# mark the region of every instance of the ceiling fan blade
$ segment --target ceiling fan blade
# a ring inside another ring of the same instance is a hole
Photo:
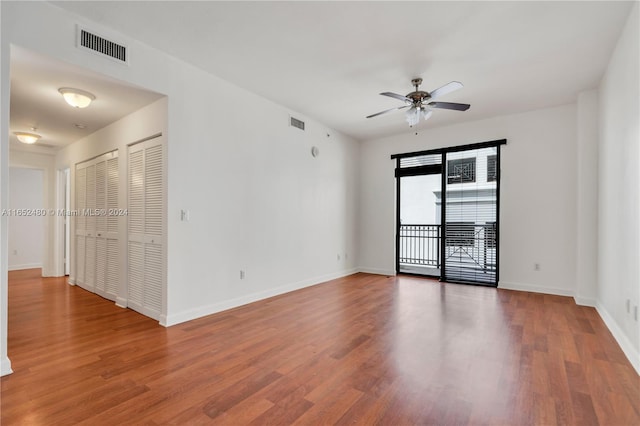
[[[431,98],[432,99],[436,99],[436,98],[441,96],[459,89],[463,87],[462,83],[461,83],[457,81],[452,81],[452,82],[445,84],[445,85],[430,92]]]
[[[443,102],[430,102],[428,105],[434,108],[447,109],[451,110],[464,111],[468,110],[471,106],[468,104],[457,103]]]
[[[395,110],[403,109],[409,107],[409,105],[406,105],[402,106],[393,108],[383,111],[367,116],[366,118],[370,118],[384,114]]]
[[[380,93],[380,95],[391,97],[402,101],[408,102],[412,102],[412,100],[402,95],[390,92],[382,92],[384,93]]]

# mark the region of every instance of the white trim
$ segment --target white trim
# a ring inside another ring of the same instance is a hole
[[[633,345],[614,319],[608,312],[604,306],[600,301],[596,301],[596,310],[626,356],[637,373],[640,374],[640,353]]]
[[[0,376],[4,376],[13,373],[13,371],[11,368],[11,362],[8,357],[4,357],[4,358],[0,360]]]
[[[578,305],[583,306],[592,307],[596,307],[596,303],[597,303],[596,299],[582,297],[580,296],[574,296],[575,303]]]
[[[360,267],[358,270],[359,272],[373,274],[378,275],[395,276],[396,272],[391,270],[381,269],[376,268]]]
[[[10,271],[24,270],[31,269],[41,269],[42,267],[42,263],[34,263],[32,264],[9,265],[8,269]]]
[[[560,288],[548,287],[544,287],[530,284],[518,283],[506,282],[500,281],[498,287],[500,289],[513,290],[547,294],[573,297],[574,293],[572,290]]]
[[[167,327],[237,307],[268,298],[304,288],[316,285],[332,280],[348,276],[360,271],[356,268],[338,272],[281,286],[274,288],[221,302],[183,311],[172,315],[160,315],[160,325]]]
[[[52,268],[54,276],[59,277],[66,275],[65,266],[65,236],[64,227],[67,216],[56,214],[54,218],[53,249],[53,263]],[[64,169],[56,169],[55,208],[58,212],[62,210],[66,211],[70,210],[65,201],[65,197],[67,182],[67,176]]]
[[[76,282],[74,277],[69,276],[69,278],[67,280],[68,284],[74,286],[76,285]]]
[[[115,305],[121,308],[126,308],[128,307],[126,298],[121,297],[116,297]]]

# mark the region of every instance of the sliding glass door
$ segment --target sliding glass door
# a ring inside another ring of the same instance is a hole
[[[476,283],[497,284],[497,242],[496,238],[497,222],[497,147],[485,148],[446,153],[445,215],[444,240],[444,271],[443,278],[448,281],[472,282]]]
[[[507,141],[501,140],[465,146],[395,155],[397,185],[396,272],[438,277],[444,281],[498,286],[499,234],[499,177],[500,146]]]

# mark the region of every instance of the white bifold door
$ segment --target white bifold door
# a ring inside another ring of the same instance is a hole
[[[118,173],[118,152],[114,151],[76,165],[75,180],[75,210],[71,212],[75,219],[75,283],[83,288],[111,300],[116,300],[118,293],[118,217],[123,214],[118,205],[119,178]]]
[[[151,318],[158,319],[163,311],[163,288],[164,266],[163,254],[164,222],[164,156],[162,135],[130,146],[128,150],[128,276],[128,306],[133,309]]]

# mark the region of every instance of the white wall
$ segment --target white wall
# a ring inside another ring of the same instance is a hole
[[[32,2],[2,2],[2,70],[7,70],[9,57],[4,53],[14,44],[168,95],[167,150],[168,154],[167,267],[167,308],[161,322],[168,325],[354,272],[357,237],[359,143],[307,117],[271,102],[121,34],[116,36],[129,46],[131,61],[128,67],[75,48],[74,43],[75,25],[80,23],[108,37],[113,31],[72,15],[48,3]],[[289,113],[307,121],[307,132],[288,127]],[[3,108],[1,134],[8,134],[7,109]],[[190,222],[180,222],[180,209],[189,209]],[[309,154],[312,146],[320,147],[320,155],[315,159]],[[8,88],[8,74],[2,72],[2,86]],[[2,91],[2,105],[8,105],[8,92]],[[245,114],[248,102],[256,113]],[[1,357],[8,363],[5,344]],[[6,328],[6,311],[3,307],[2,320]],[[245,279],[240,280],[240,270],[245,270]],[[29,29],[19,23],[31,21]]]
[[[169,312],[166,322],[171,324],[346,274],[355,271],[356,229],[358,186],[358,143],[299,114],[292,114],[307,121],[306,132],[288,126],[290,111],[198,71],[185,68],[175,77],[180,81],[195,81],[185,94],[197,103],[195,108],[185,105],[186,99],[176,104],[170,94],[170,138],[175,142],[169,146]],[[180,209],[190,210],[190,222],[179,222]],[[257,114],[242,114],[248,100]],[[310,153],[312,145],[320,148],[320,155],[314,159]],[[245,271],[245,279],[240,280],[240,270]],[[192,133],[191,138],[182,132]]]
[[[633,9],[610,60],[599,91],[600,107],[599,175],[598,225],[599,229],[597,305],[598,310],[638,372],[640,373],[640,334],[639,319],[634,317],[634,311],[640,304],[640,160],[640,95],[639,78],[640,46],[639,5],[635,4]],[[627,299],[631,306],[630,313],[626,309]]]
[[[0,130],[0,209],[8,208],[9,184],[8,179],[9,169],[8,152],[9,117],[10,95],[10,81],[9,77],[10,64],[9,60],[10,56],[8,39],[4,24],[6,14],[3,10],[4,3],[0,3]],[[8,312],[7,296],[8,292],[7,284],[8,258],[8,218],[0,214],[0,376],[12,373],[11,363],[7,355],[7,334]]]
[[[10,270],[15,270],[35,268],[41,268],[43,259],[46,210],[43,206],[44,176],[43,170],[22,168],[11,168],[9,175],[9,210],[16,213],[10,215],[8,222],[9,261],[8,266]],[[24,210],[31,210],[33,214],[30,215]],[[19,215],[21,211],[25,213]]]
[[[575,299],[580,305],[595,306],[596,302],[597,282],[598,219],[598,122],[599,118],[598,107],[598,93],[596,89],[580,93],[577,102],[577,177],[578,182],[577,193],[577,210],[576,231],[577,235],[576,252],[576,286]]]
[[[416,136],[412,130],[406,134],[363,142],[361,146],[361,179],[360,264],[363,270],[390,274],[394,273],[395,185],[394,173],[395,162],[389,158],[393,154],[467,144],[506,138],[508,142],[501,151],[500,278],[500,287],[567,295],[575,295],[576,244],[576,105],[567,105],[547,109],[439,128],[422,127]],[[541,271],[534,271],[534,263],[540,263]]]

